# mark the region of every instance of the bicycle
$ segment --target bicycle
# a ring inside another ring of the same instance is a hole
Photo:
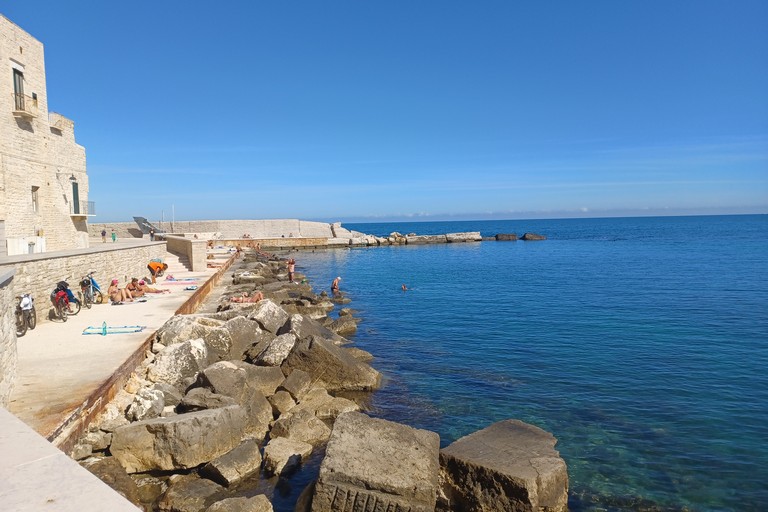
[[[33,297],[29,294],[24,294],[15,298],[19,301],[16,307],[16,334],[18,338],[25,335],[28,329],[33,330],[35,329],[37,320]]]
[[[104,296],[98,284],[93,276],[96,271],[92,271],[82,278],[80,283],[83,300],[83,303],[89,310],[93,304],[102,304],[104,301]]]

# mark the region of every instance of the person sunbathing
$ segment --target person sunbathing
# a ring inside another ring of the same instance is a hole
[[[171,293],[171,290],[153,288],[146,284],[145,280],[139,280],[138,285],[139,289],[144,293]]]
[[[140,287],[139,283],[139,279],[134,277],[131,282],[126,285],[125,289],[130,292],[133,297],[140,297],[145,295],[145,291]]]
[[[260,291],[255,291],[253,295],[249,297],[247,293],[244,293],[240,296],[236,296],[229,298],[230,302],[243,303],[253,303],[258,302],[264,299],[264,294]]]
[[[127,300],[133,303],[133,298],[129,290],[127,290],[118,286],[118,279],[113,279],[107,291],[108,296],[113,303],[121,304]]]

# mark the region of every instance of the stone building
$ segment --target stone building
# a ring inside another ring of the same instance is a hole
[[[0,14],[0,256],[45,252],[88,247],[87,217],[96,213],[92,202],[88,201],[88,177],[86,173],[85,149],[75,142],[73,121],[48,110],[43,44]]]

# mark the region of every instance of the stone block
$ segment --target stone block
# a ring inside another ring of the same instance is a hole
[[[200,474],[224,486],[228,487],[239,482],[248,476],[260,470],[262,460],[258,443],[255,439],[249,439],[244,441],[238,446],[231,451],[224,455],[215,459],[207,464],[201,469]]]

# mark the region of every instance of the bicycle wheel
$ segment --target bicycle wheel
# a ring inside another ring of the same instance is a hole
[[[17,310],[16,313],[16,334],[18,338],[26,334],[27,329],[27,325],[25,320],[23,311]]]
[[[91,290],[88,288],[86,288],[83,293],[83,303],[88,310],[92,307],[93,299]]]
[[[71,316],[77,315],[80,312],[82,304],[81,305],[82,300],[77,300],[73,301],[70,301],[69,306],[68,314]]]
[[[67,320],[68,306],[63,303],[63,301],[59,301],[56,306],[57,312],[58,317],[63,321],[61,322],[66,322]]]
[[[37,319],[36,310],[33,306],[28,312],[27,318],[27,322],[29,329],[34,330],[36,326]]]
[[[97,304],[103,304],[104,302],[104,296],[101,291],[96,291],[94,295],[94,303]]]

